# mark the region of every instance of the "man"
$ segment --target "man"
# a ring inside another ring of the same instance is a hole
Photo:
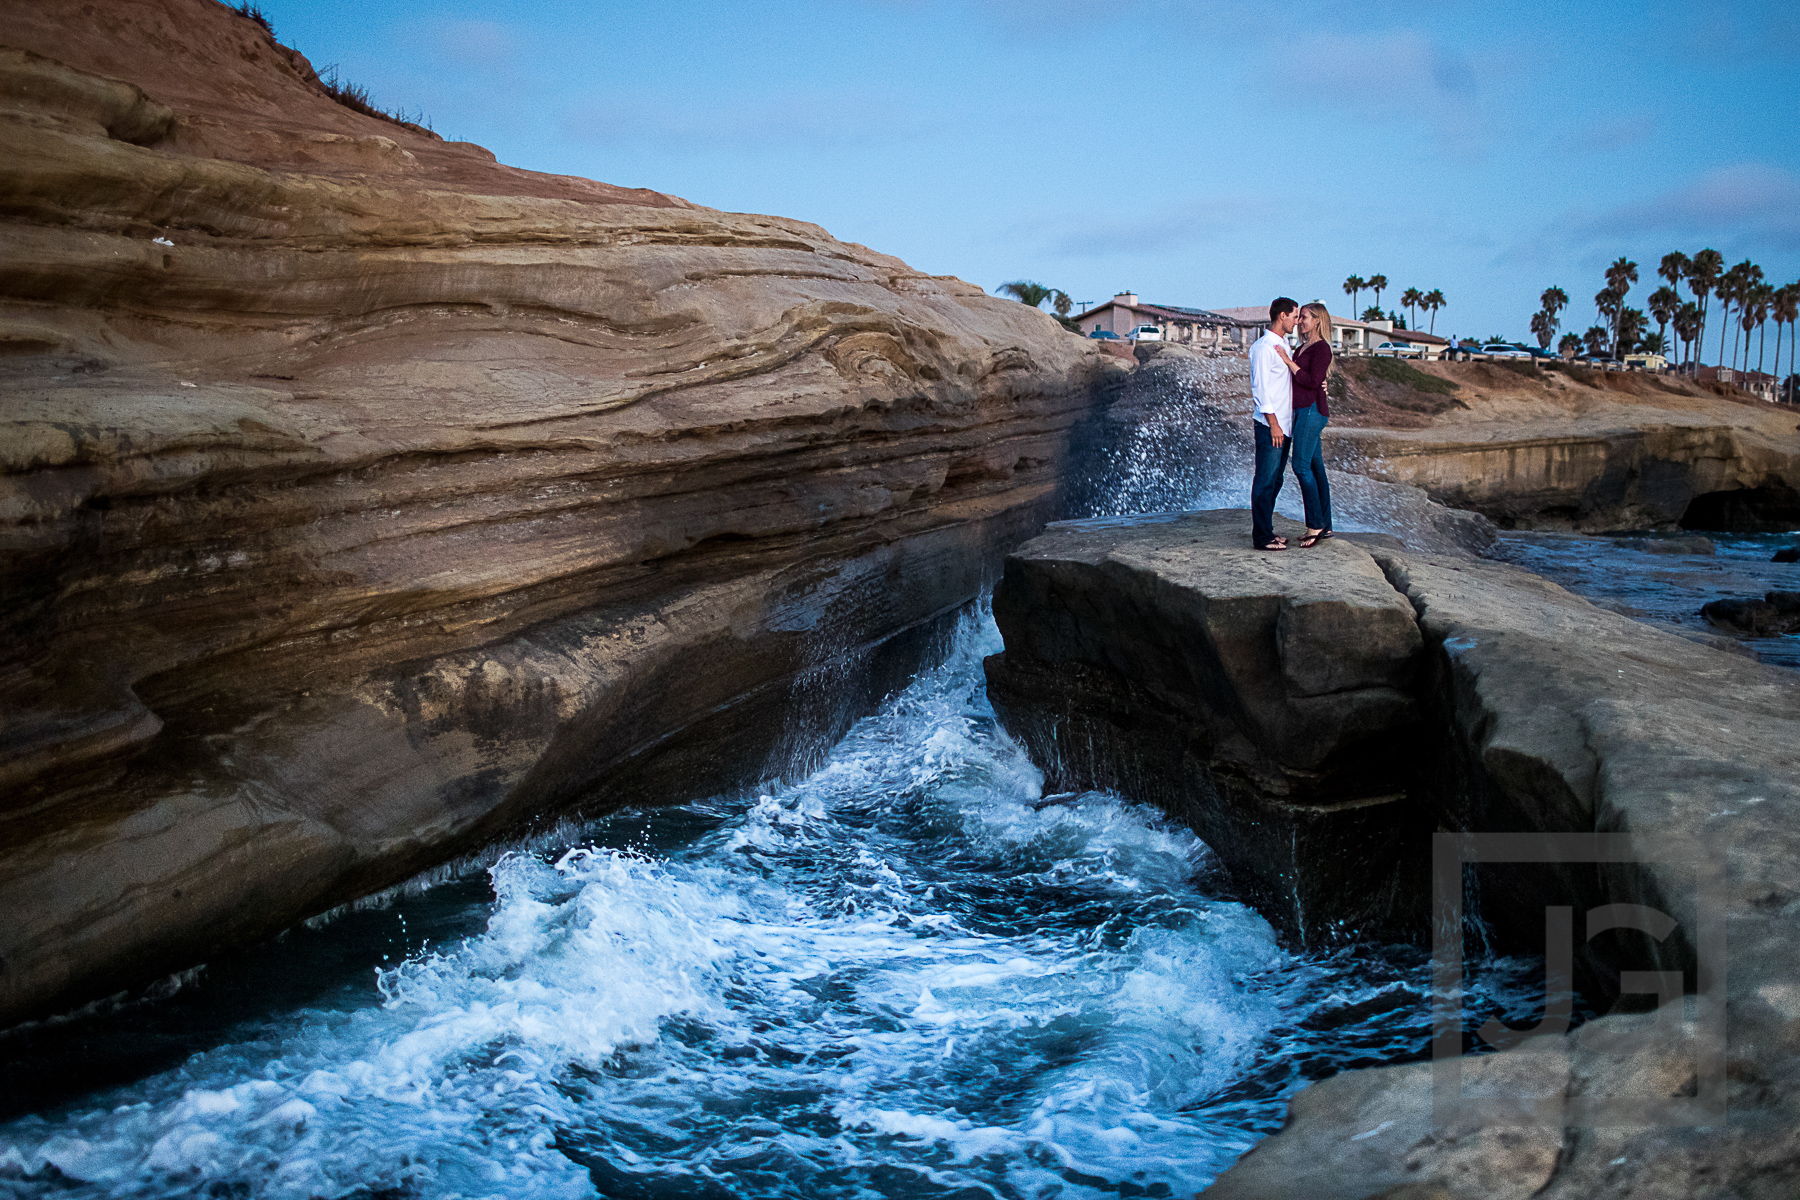
[[[1298,323],[1298,305],[1294,300],[1280,296],[1270,306],[1270,327],[1250,348],[1251,388],[1254,402],[1253,427],[1255,442],[1255,463],[1251,501],[1253,546],[1259,550],[1286,550],[1286,540],[1273,532],[1273,515],[1291,447],[1287,438],[1292,426],[1292,378],[1285,358],[1286,338]]]

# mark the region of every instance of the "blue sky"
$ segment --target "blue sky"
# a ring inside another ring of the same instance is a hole
[[[1262,303],[1280,292],[1346,309],[1345,276],[1386,274],[1388,308],[1408,285],[1446,293],[1437,332],[1523,338],[1540,290],[1559,284],[1576,300],[1563,328],[1586,329],[1605,264],[1623,253],[1641,264],[1631,302],[1642,306],[1664,252],[1716,247],[1732,262],[1751,258],[1778,284],[1800,278],[1800,10],[1791,1],[1369,4],[1359,0],[1277,9],[1208,0],[847,0],[777,3],[504,3],[497,0],[260,0],[282,40],[369,89],[375,102],[426,114],[439,133],[484,144],[510,165],[662,190],[711,207],[804,218],[922,268],[984,285],[1031,278],[1089,301],[1129,287],[1148,301],[1214,307]]]

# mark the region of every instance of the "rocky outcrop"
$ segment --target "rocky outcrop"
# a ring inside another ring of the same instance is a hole
[[[1600,1017],[1568,1032],[1554,1021],[1506,1051],[1343,1074],[1298,1093],[1285,1128],[1247,1155],[1206,1194],[1227,1197],[1525,1196],[1606,1197],[1791,1194],[1800,1184],[1800,1020],[1792,917],[1800,898],[1800,683],[1792,676],[1604,611],[1516,567],[1371,540],[1361,548],[1414,615],[1419,641],[1408,691],[1418,715],[1414,809],[1429,831],[1627,834],[1627,850],[1596,841],[1591,855],[1532,865],[1500,856],[1479,868],[1470,898],[1500,946],[1544,948],[1546,923],[1570,909],[1575,983]],[[1303,552],[1259,556],[1246,546],[1172,555],[1168,529],[1123,524],[1081,531],[1088,540],[1058,604],[1011,614],[1044,630],[1109,628],[1106,612],[1142,614],[1145,593],[1185,591],[1190,612],[1242,595],[1243,571],[1262,571],[1275,605],[1318,603],[1320,579]],[[1140,684],[1130,649],[1159,635],[1136,628],[1127,639],[1095,641],[1067,670],[1045,660],[1056,680],[1114,675],[1112,722],[1167,721],[1170,664]],[[1362,560],[1344,554],[1344,612],[1356,615],[1336,640],[1348,663],[1362,662],[1369,644],[1389,644],[1387,610],[1374,602]],[[1211,720],[1282,711],[1222,660],[1209,676]],[[1036,701],[1015,690],[1002,712],[1055,771],[1055,758],[1016,712],[1060,713],[1062,702],[1040,691]],[[1009,560],[1009,577],[1040,571],[1046,548],[1074,536],[1059,526]],[[1262,623],[1262,681],[1284,662],[1283,625]],[[1616,918],[1637,921],[1638,904],[1674,919],[1651,935],[1607,931]],[[1198,663],[1207,630],[1189,626],[1169,657]],[[1245,513],[1183,517],[1196,529],[1215,523],[1241,536]],[[1688,994],[1652,1013],[1665,971]],[[1026,644],[1009,632],[1002,673]],[[1071,754],[1073,737],[1056,727],[1053,753]],[[1452,1108],[1468,1099],[1496,1101],[1499,1111]],[[1115,777],[1129,784],[1137,767],[1114,765]],[[1649,1028],[1661,1032],[1629,1044],[1622,1036]],[[1602,1101],[1624,1105],[1597,1120]]]
[[[1674,527],[1747,532],[1800,527],[1800,494],[1788,496],[1800,475],[1800,445],[1792,438],[1771,438],[1750,430],[1713,426],[1664,426],[1583,432],[1576,430],[1531,436],[1527,430],[1496,431],[1478,441],[1420,434],[1359,437],[1356,446],[1371,476],[1421,488],[1442,503],[1483,513],[1505,527],[1595,530]]]
[[[1412,796],[1411,745],[1423,736],[1413,688],[1422,646],[1413,613],[1366,551],[1340,536],[1307,553],[1263,554],[1248,551],[1246,513],[1171,514],[1059,523],[1009,558],[993,606],[1007,649],[986,661],[990,699],[1007,726],[1044,766],[1054,790],[1107,787],[1161,804],[1196,828],[1260,910],[1304,944],[1422,926],[1426,821]],[[1295,544],[1305,529],[1287,522]]]
[[[1680,380],[1635,379],[1643,394],[1624,397],[1552,374],[1505,392],[1464,386],[1461,407],[1436,418],[1429,428],[1409,430],[1337,429],[1327,450],[1338,464],[1380,479],[1420,487],[1441,503],[1482,513],[1505,527],[1591,530],[1673,528],[1748,532],[1800,528],[1800,442],[1793,413],[1781,406],[1722,400]],[[1455,376],[1489,368],[1473,364],[1434,366],[1439,375]]]
[[[76,3],[7,4],[0,64],[0,387],[0,535],[5,657],[0,669],[0,1026],[182,968],[558,813],[703,794],[785,769],[879,689],[936,620],[979,592],[987,564],[1054,514],[1072,432],[1116,367],[1043,315],[788,220],[706,211],[668,196],[500,167],[486,152],[344,109],[258,24],[208,0],[121,0],[97,23]]]
[[[1349,362],[1334,390],[1332,422],[1324,437],[1329,464],[1357,477],[1420,489],[1441,505],[1484,515],[1505,528],[1602,531],[1662,528],[1754,532],[1800,528],[1800,420],[1792,407],[1721,395],[1677,376],[1533,369],[1486,363],[1404,363],[1367,359]],[[1238,357],[1208,362],[1211,403],[1235,415],[1250,410],[1247,364]],[[1380,379],[1371,391],[1371,371],[1444,387],[1430,392]]]
[[[1800,632],[1800,591],[1769,591],[1762,599],[1728,599],[1709,602],[1702,607],[1701,614],[1711,625],[1734,632],[1763,636]]]

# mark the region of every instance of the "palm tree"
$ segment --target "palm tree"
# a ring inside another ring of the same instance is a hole
[[[1640,353],[1660,355],[1666,354],[1668,342],[1663,332],[1653,332],[1645,335],[1638,340],[1634,350]]]
[[[1621,299],[1620,295],[1610,287],[1605,287],[1595,294],[1594,302],[1603,324],[1616,335],[1616,321]]]
[[[1032,281],[1019,280],[1001,284],[996,290],[998,293],[1007,294],[1033,308],[1039,308],[1046,299],[1050,299],[1056,294],[1056,290]]]
[[[1343,288],[1344,292],[1352,297],[1352,313],[1357,311],[1357,298],[1361,290],[1367,288],[1367,282],[1359,276],[1351,275],[1344,281]]]
[[[1735,307],[1741,318],[1744,313],[1751,290],[1762,277],[1762,269],[1749,261],[1745,260],[1726,271],[1715,291],[1725,303],[1726,325],[1733,329],[1733,346],[1729,365],[1736,370],[1738,362],[1737,343],[1737,324],[1729,320],[1730,311]],[[1720,356],[1721,364],[1725,364],[1724,331],[1722,327]]]
[[[1637,264],[1622,255],[1607,268],[1605,275],[1609,289],[1617,295],[1618,299],[1614,311],[1616,315],[1623,309],[1624,300],[1631,287],[1638,279]],[[1619,334],[1615,315],[1615,356],[1622,352],[1623,339]]]
[[[1375,307],[1380,308],[1380,292],[1389,286],[1389,281],[1385,275],[1377,274],[1371,276],[1367,281],[1367,287],[1375,293]]]
[[[1659,330],[1666,343],[1666,329],[1681,301],[1679,295],[1672,287],[1664,286],[1652,293],[1647,303],[1650,314],[1658,322]]]
[[[1713,293],[1722,303],[1722,318],[1719,357],[1719,366],[1725,366],[1725,334],[1731,323],[1730,314],[1733,302],[1736,298],[1741,268],[1744,264],[1726,270],[1719,276]],[[1735,354],[1732,365],[1735,366]]]
[[[1774,291],[1771,307],[1771,315],[1777,324],[1776,350],[1775,354],[1774,373],[1779,384],[1779,350],[1780,328],[1783,323],[1793,324],[1800,315],[1800,283],[1792,283]],[[1792,353],[1790,355],[1790,373],[1794,370]]]
[[[1604,353],[1611,338],[1611,330],[1601,325],[1593,325],[1583,336],[1583,341],[1590,355],[1599,355]]]
[[[1678,295],[1681,282],[1687,278],[1692,268],[1692,262],[1683,252],[1676,251],[1663,255],[1657,271],[1658,276],[1666,280],[1671,288],[1675,289]]]
[[[1701,335],[1703,327],[1699,305],[1692,300],[1682,303],[1674,314],[1672,323],[1677,337],[1687,345],[1688,349],[1684,353],[1685,360],[1691,362],[1694,353],[1693,348]]]
[[[1415,310],[1424,296],[1417,287],[1409,287],[1402,295],[1400,302],[1409,312],[1409,328],[1416,327],[1416,315]]]
[[[1757,332],[1758,348],[1758,363],[1757,372],[1761,374],[1766,346],[1765,325],[1770,313],[1774,296],[1773,288],[1764,282],[1751,286],[1747,295],[1745,362],[1748,368],[1748,349],[1749,333],[1753,329]]]
[[[1430,326],[1427,332],[1435,334],[1435,315],[1438,310],[1445,306],[1446,300],[1440,289],[1432,289],[1421,298],[1420,306],[1430,314]]]
[[[1616,355],[1621,356],[1636,350],[1648,322],[1644,312],[1640,309],[1622,306],[1618,314],[1615,325],[1615,337]]]
[[[1558,352],[1565,359],[1571,358],[1582,350],[1583,344],[1580,336],[1571,332],[1563,335],[1558,344]]]
[[[1788,316],[1790,343],[1790,374],[1795,374],[1794,369],[1796,358],[1796,324],[1800,324],[1796,319],[1796,305],[1800,303],[1800,280],[1785,288],[1789,295],[1786,305]]]
[[[1068,318],[1073,306],[1073,302],[1066,292],[1055,290],[1052,294],[1052,308],[1059,318]]]
[[[1553,318],[1564,308],[1568,305],[1569,301],[1566,292],[1558,286],[1552,286],[1544,291],[1540,297],[1540,303],[1543,310]]]
[[[1738,295],[1738,307],[1741,317],[1748,317],[1763,279],[1763,269],[1746,260],[1740,266],[1744,269],[1740,279]],[[1744,369],[1748,371],[1749,335],[1752,325],[1740,321],[1744,330],[1743,347],[1743,359]],[[1736,334],[1734,330],[1734,345],[1736,340]],[[1737,358],[1734,354],[1734,367]]]
[[[1688,279],[1698,304],[1699,320],[1695,335],[1696,351],[1693,360],[1696,378],[1699,366],[1698,349],[1703,347],[1705,329],[1710,298],[1723,270],[1723,257],[1717,250],[1703,249],[1690,260]]]
[[[1531,317],[1529,325],[1530,330],[1537,338],[1541,348],[1547,350],[1553,340],[1558,323],[1555,317],[1547,311],[1540,310]]]

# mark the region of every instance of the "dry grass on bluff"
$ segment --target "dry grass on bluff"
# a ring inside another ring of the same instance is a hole
[[[1338,358],[1329,385],[1334,425],[1414,430],[1435,424],[1439,417],[1495,397],[1575,401],[1583,394],[1616,402],[1649,401],[1672,396],[1718,398],[1762,407],[1763,402],[1732,387],[1644,373],[1595,371],[1561,362],[1541,365],[1526,361],[1455,363],[1414,363],[1388,358]]]

